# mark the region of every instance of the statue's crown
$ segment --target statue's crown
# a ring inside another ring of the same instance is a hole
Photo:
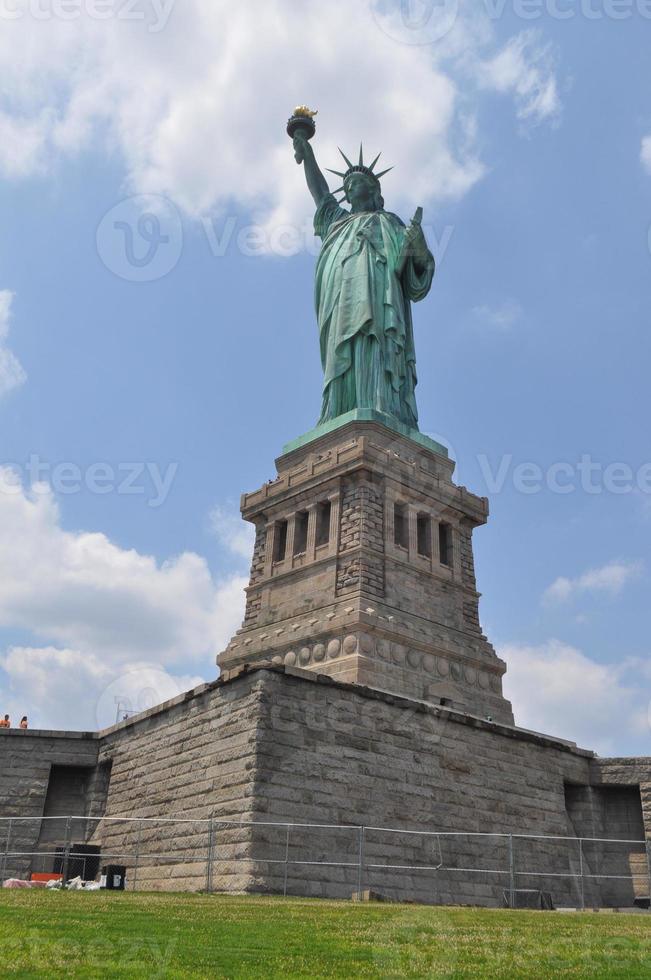
[[[361,173],[373,179],[379,186],[380,178],[394,168],[390,167],[379,173],[374,173],[374,168],[382,153],[379,153],[370,165],[365,165],[363,158],[363,147],[360,143],[359,160],[357,164],[352,163],[340,148],[338,148],[349,169],[345,172],[342,172],[328,168],[329,172],[335,174],[343,179],[342,186],[333,192],[335,194],[344,190],[347,179],[354,173]]]

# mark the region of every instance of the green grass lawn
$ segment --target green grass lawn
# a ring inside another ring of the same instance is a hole
[[[0,968],[5,975],[24,977],[287,977],[443,977],[546,978],[550,977],[651,978],[651,918],[643,915],[542,913],[376,904],[256,897],[146,893],[58,893],[1,891],[0,898]]]

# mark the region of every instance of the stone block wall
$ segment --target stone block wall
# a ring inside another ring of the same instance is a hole
[[[99,761],[111,761],[111,779],[105,815],[96,837],[104,853],[120,854],[132,880],[138,851],[138,887],[177,890],[205,889],[208,875],[208,853],[211,846],[209,819],[234,822],[215,833],[213,880],[215,887],[241,891],[250,887],[247,858],[250,831],[239,824],[256,813],[255,782],[259,736],[259,704],[263,694],[264,674],[247,674],[240,684],[208,684],[147,713],[106,733],[101,742]],[[121,816],[158,819],[158,823],[138,825],[137,820],[127,825],[114,819]]]
[[[604,875],[614,866],[621,866],[622,854],[627,861],[630,872],[637,876],[634,881],[634,893],[636,898],[649,897],[651,890],[649,875],[651,852],[651,758],[633,758],[594,759],[591,767],[592,791],[600,801],[602,809],[601,822],[603,836],[624,841],[635,841],[646,838],[646,846],[613,843],[602,848],[598,854],[600,865],[597,870]],[[611,882],[610,887],[601,880],[601,897],[612,905],[625,886],[616,882]]]
[[[87,842],[100,845],[103,863],[126,864],[129,885],[152,889],[258,891],[348,898],[360,885],[399,900],[500,905],[509,886],[509,835],[624,836],[632,832],[649,834],[651,760],[601,760],[569,743],[294,668],[265,666],[241,671],[188,693],[97,735],[0,734],[1,813],[34,817],[31,845],[37,845],[51,764],[92,768],[84,812],[103,819],[88,823]],[[550,890],[557,904],[581,904],[579,879],[547,878],[534,872],[579,873],[578,843],[513,838],[517,887]],[[586,875],[639,873],[639,887],[586,877],[583,897],[587,904],[629,905],[644,893],[644,848],[617,846],[598,853],[584,852]],[[493,875],[463,869],[493,869]]]
[[[54,766],[86,769],[90,777],[96,770],[99,742],[94,733],[62,733],[54,731],[12,730],[0,730],[0,817],[12,818],[11,826],[5,818],[0,825],[0,866],[5,877],[24,875],[35,861],[32,857],[5,858],[4,851],[36,854],[43,849],[45,840],[53,841],[54,829],[41,819],[44,815],[51,770]],[[62,844],[65,836],[63,821],[60,825]]]
[[[342,494],[340,542],[340,554],[338,562],[336,592],[337,598],[360,590],[366,595],[380,597],[384,596],[384,518],[381,491],[368,480],[346,480]]]
[[[409,833],[402,836],[372,829],[365,832],[363,884],[393,898],[456,903],[501,904],[503,889],[509,885],[507,839],[429,837],[414,832],[526,833],[567,836],[571,831],[565,807],[564,781],[588,781],[591,754],[565,744],[374,691],[287,674],[269,674],[263,695],[258,767],[266,776],[258,799],[267,820],[364,825],[370,828],[398,828]],[[355,831],[314,832],[304,829],[292,842],[293,854],[314,853],[312,859],[350,861],[358,843]],[[300,869],[289,869],[292,891],[307,894],[348,894],[358,872],[341,868],[335,876],[314,874],[311,881]],[[549,843],[534,854],[537,868],[528,863],[532,848],[520,844],[520,869],[569,870],[571,858],[566,845]],[[504,876],[383,869],[386,864],[433,866],[440,859],[447,865],[474,868],[504,868]],[[576,905],[577,896],[571,884],[558,881],[554,887],[557,900]],[[268,887],[280,888],[280,878],[271,869]],[[519,887],[535,887],[529,878],[520,876]]]
[[[250,586],[255,585],[263,576],[264,572],[267,541],[267,528],[263,522],[259,522],[256,526],[255,540],[250,573]],[[250,626],[257,623],[262,603],[262,597],[260,592],[254,590],[247,594],[247,599],[243,626]]]

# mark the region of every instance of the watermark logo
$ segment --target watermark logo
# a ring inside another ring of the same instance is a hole
[[[304,252],[316,256],[321,252],[321,241],[315,237],[312,221],[301,224],[282,223],[275,225],[241,224],[236,216],[231,215],[220,221],[212,217],[201,217],[201,223],[211,254],[214,258],[222,258],[234,250],[246,257],[256,257],[271,256],[287,258]],[[439,267],[448,249],[456,227],[447,224],[439,231],[431,225],[423,225],[423,233]],[[358,247],[354,243],[351,252]]]
[[[98,254],[105,267],[121,278],[135,282],[150,282],[161,279],[175,268],[182,252],[184,241],[180,211],[171,200],[158,195],[139,195],[122,200],[102,217],[96,233]],[[205,215],[199,219],[204,239],[212,257],[218,259],[233,253],[249,258],[273,257],[289,258],[302,253],[318,256],[322,244],[315,236],[312,222],[267,224],[244,223],[239,216],[227,215],[220,218]],[[437,228],[432,225],[423,225],[423,232],[438,267],[448,252],[455,228],[452,224]]]
[[[599,495],[603,494],[624,495],[634,493],[651,494],[651,463],[646,462],[636,467],[622,461],[604,463],[585,453],[576,461],[556,461],[544,467],[533,461],[516,462],[512,454],[504,455],[494,463],[484,454],[478,456],[477,460],[487,491],[492,495],[500,494],[507,487],[525,495],[535,495],[546,491],[554,494],[565,495],[581,492],[588,495]]]
[[[371,8],[373,16],[378,26],[388,37],[400,43],[412,45],[427,45],[435,43],[447,35],[455,25],[459,11],[459,0],[400,0],[396,5],[383,2],[374,3]]]
[[[19,21],[27,19],[39,22],[50,22],[54,21],[75,22],[81,19],[101,22],[111,20],[123,22],[144,24],[149,34],[157,34],[164,30],[168,23],[176,0],[0,0],[0,21]]]
[[[637,16],[647,20],[651,18],[651,0],[483,0],[483,7],[489,19],[497,21],[506,13],[528,22],[535,21],[545,17],[558,21],[565,21],[581,18],[588,21],[610,20],[615,21],[629,20]]]
[[[163,505],[168,498],[178,471],[178,462],[172,462],[163,468],[158,463],[150,461],[121,462],[114,465],[105,461],[93,462],[84,467],[69,461],[52,463],[33,453],[24,463],[0,463],[0,495],[18,495],[23,493],[23,487],[27,485],[34,496],[46,495],[52,492],[58,495],[70,496],[85,492],[95,495],[133,495],[142,497],[148,506],[155,509]]]
[[[113,679],[101,694],[96,703],[96,724],[100,730],[129,719],[183,693],[184,687],[181,681],[157,667],[145,665],[131,669]]]
[[[635,18],[651,21],[651,0],[475,0],[473,17],[483,17],[492,22],[498,22],[506,16],[530,23],[546,18],[561,22],[582,19],[586,21],[626,21]],[[426,45],[435,43],[445,37],[455,25],[460,13],[460,0],[400,0],[396,3],[389,0],[375,0],[370,4],[373,17],[382,32],[396,42],[413,45]]]
[[[134,282],[149,282],[161,279],[176,267],[183,249],[183,228],[179,210],[170,200],[160,195],[135,195],[120,202],[106,213],[97,228],[96,239],[98,255],[106,268],[120,278]]]

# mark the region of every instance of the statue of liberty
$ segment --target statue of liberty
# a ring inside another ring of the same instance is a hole
[[[418,429],[415,389],[417,381],[411,310],[411,302],[425,298],[431,286],[435,264],[420,225],[421,208],[407,228],[397,215],[385,210],[379,179],[389,171],[373,172],[380,155],[368,166],[364,164],[362,147],[355,165],[340,151],[347,165],[346,172],[330,171],[342,178],[342,186],[332,194],[308,141],[315,131],[310,111],[301,106],[288,125],[297,162],[303,164],[308,188],[316,205],[314,228],[323,242],[316,268],[315,298],[324,380],[320,425],[354,409],[370,409],[389,416],[413,430]],[[345,200],[350,206],[350,211],[341,206]],[[342,192],[339,203],[334,195]]]

